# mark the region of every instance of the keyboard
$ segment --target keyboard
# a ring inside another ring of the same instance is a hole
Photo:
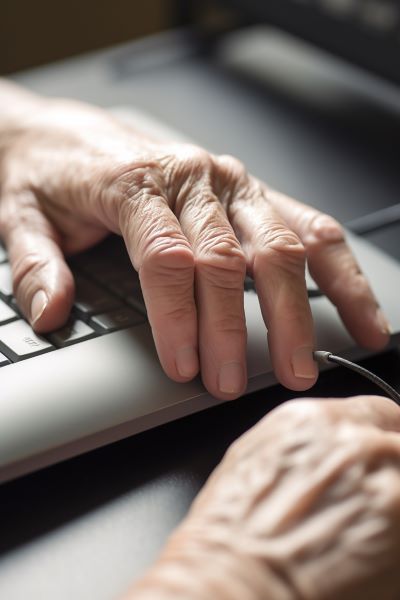
[[[37,335],[23,316],[13,294],[11,269],[4,246],[0,245],[0,368],[4,366],[120,330],[147,323],[146,309],[137,272],[133,268],[121,238],[115,236],[111,236],[100,244],[70,260],[69,265],[74,276],[76,290],[75,299],[69,319],[64,327],[47,335]],[[256,293],[254,281],[247,276],[244,282],[244,291]],[[308,294],[309,298],[319,297],[323,294],[309,281]]]
[[[120,239],[115,236],[111,236],[96,248],[80,254],[69,262],[76,283],[76,295],[70,318],[64,327],[45,336],[36,334],[21,314],[12,290],[11,270],[4,247],[0,245],[0,367],[6,367],[12,363],[27,359],[96,337],[106,335],[121,329],[143,324],[147,321],[146,312],[138,276],[132,265]]]
[[[76,281],[76,296],[68,324],[60,330],[38,337],[21,315],[13,294],[10,266],[4,248],[0,246],[0,351],[1,355],[0,382],[0,483],[182,417],[214,406],[221,402],[207,393],[198,377],[184,384],[175,383],[165,375],[158,360],[141,293],[138,276],[132,266],[122,239],[118,236],[112,235],[99,245],[70,259],[69,264]],[[400,342],[400,315],[397,295],[392,292],[400,286],[400,267],[398,263],[362,239],[348,233],[348,240],[373,286],[383,309],[393,328],[392,343]],[[248,371],[247,393],[276,385],[268,348],[267,333],[252,280],[245,280],[244,305],[248,335],[247,359]],[[315,326],[316,348],[333,352],[351,360],[358,360],[369,355],[369,351],[356,345],[342,324],[335,308],[317,289],[314,282],[308,277],[307,282]],[[121,107],[113,110],[121,120],[145,123],[160,132],[160,138],[172,136],[163,125],[144,113]],[[265,390],[266,410],[271,392]]]

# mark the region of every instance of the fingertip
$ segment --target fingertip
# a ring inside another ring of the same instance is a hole
[[[184,380],[191,380],[198,374],[199,370],[199,364],[198,351],[194,346],[190,345],[185,345],[177,349],[175,355],[175,362],[176,370],[180,378]]]
[[[282,385],[290,390],[297,392],[301,392],[306,391],[312,388],[315,384],[317,382],[318,376],[313,377],[315,378],[304,378],[296,377],[292,378],[284,377],[277,377]]]
[[[235,359],[222,362],[218,365],[218,359],[212,362],[203,360],[201,373],[203,385],[211,395],[219,400],[225,401],[229,401],[237,399],[246,393],[247,385],[247,368],[246,363],[236,357]]]
[[[372,305],[363,310],[359,310],[356,315],[353,311],[341,310],[339,313],[349,332],[357,342],[361,346],[371,350],[378,351],[384,350],[389,343],[392,332],[392,328],[380,307],[376,307],[375,301],[372,301],[368,304]]]
[[[314,346],[310,332],[297,332],[292,328],[285,331],[282,327],[278,335],[274,335],[271,330],[268,335],[268,340],[273,369],[278,380],[282,385],[291,390],[298,392],[306,391],[312,387],[317,381],[319,373],[318,366],[314,359]],[[297,340],[292,340],[289,334],[295,335]]]
[[[157,353],[162,369],[169,378],[178,383],[185,383],[190,381],[196,377],[199,373],[200,367],[200,363],[197,345],[196,321],[194,317],[186,320],[182,317],[181,322],[176,324],[165,322],[165,319],[155,323],[151,324],[154,342]]]
[[[392,327],[388,321],[382,309],[378,307],[375,313],[374,323],[376,332],[374,343],[378,346],[378,349],[383,349],[389,343],[391,335],[393,331]]]
[[[308,390],[314,386],[318,379],[319,372],[316,364],[313,370],[313,374],[308,376],[301,375],[300,372],[294,373],[292,364],[288,364],[285,369],[282,365],[274,369],[275,374],[280,384],[292,391],[301,392]]]
[[[57,276],[53,280],[51,286],[46,286],[44,281],[36,283],[39,289],[33,289],[30,293],[31,301],[27,300],[29,311],[24,311],[33,329],[38,333],[44,333],[58,329],[63,326],[69,317],[74,297],[74,281],[71,273],[66,265],[62,265],[58,270]]]
[[[44,290],[40,289],[34,293],[31,303],[30,320],[32,327],[40,320],[48,304],[49,299],[47,294]]]

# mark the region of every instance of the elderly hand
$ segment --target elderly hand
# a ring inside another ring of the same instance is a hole
[[[378,349],[388,343],[388,326],[365,279],[344,240],[343,231],[335,220],[272,190],[248,173],[240,162],[229,156],[215,156],[196,146],[153,141],[124,126],[100,109],[62,100],[47,100],[7,87],[8,99],[0,117],[0,232],[9,252],[16,298],[24,314],[39,334],[62,326],[68,317],[74,294],[73,278],[63,257],[94,245],[111,231],[123,235],[130,258],[139,276],[158,354],[165,372],[175,381],[190,381],[200,370],[205,386],[213,395],[225,399],[237,397],[246,389],[246,330],[243,303],[243,283],[246,271],[254,278],[266,326],[274,369],[279,381],[293,390],[309,389],[318,376],[312,357],[314,344],[313,325],[304,276],[306,257],[315,281],[336,306],[349,331],[360,344]]]
[[[235,443],[212,475],[195,502],[187,518],[170,539],[161,557],[150,572],[135,586],[127,597],[133,600],[245,600],[352,600],[356,599],[393,600],[400,597],[400,574],[398,562],[400,554],[400,409],[389,399],[378,397],[357,397],[346,400],[295,400],[275,410]]]

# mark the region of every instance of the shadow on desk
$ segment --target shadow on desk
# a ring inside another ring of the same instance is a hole
[[[0,555],[87,513],[115,498],[158,478],[162,473],[176,478],[177,486],[182,479],[190,480],[190,502],[195,496],[228,447],[236,438],[262,418],[267,412],[281,403],[297,396],[279,385],[265,392],[261,391],[233,402],[224,404],[119,442],[38,472],[2,486],[0,505]],[[322,374],[317,384],[307,395],[311,397],[343,397],[360,394],[380,394],[379,389],[357,375],[339,368]],[[397,349],[366,360],[362,363],[396,387],[400,389],[400,354]]]

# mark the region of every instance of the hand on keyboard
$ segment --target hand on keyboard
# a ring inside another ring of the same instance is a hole
[[[68,318],[74,295],[74,280],[63,256],[79,252],[101,240],[111,231],[123,236],[133,265],[139,273],[144,300],[161,364],[168,375],[176,381],[188,381],[200,371],[206,388],[215,396],[228,399],[239,396],[246,388],[246,330],[243,305],[243,283],[246,272],[254,279],[268,333],[271,354],[277,378],[290,389],[305,390],[315,382],[318,372],[311,356],[314,345],[313,325],[304,276],[306,258],[315,281],[338,309],[348,329],[360,344],[379,349],[388,342],[388,327],[369,286],[345,242],[340,226],[331,218],[274,191],[247,173],[242,163],[229,156],[215,156],[198,147],[184,144],[165,144],[147,138],[113,119],[100,109],[67,101],[39,99],[4,83],[7,99],[0,120],[6,142],[0,147],[1,169],[0,233],[9,253],[14,290],[19,306],[38,334],[61,327]]]

